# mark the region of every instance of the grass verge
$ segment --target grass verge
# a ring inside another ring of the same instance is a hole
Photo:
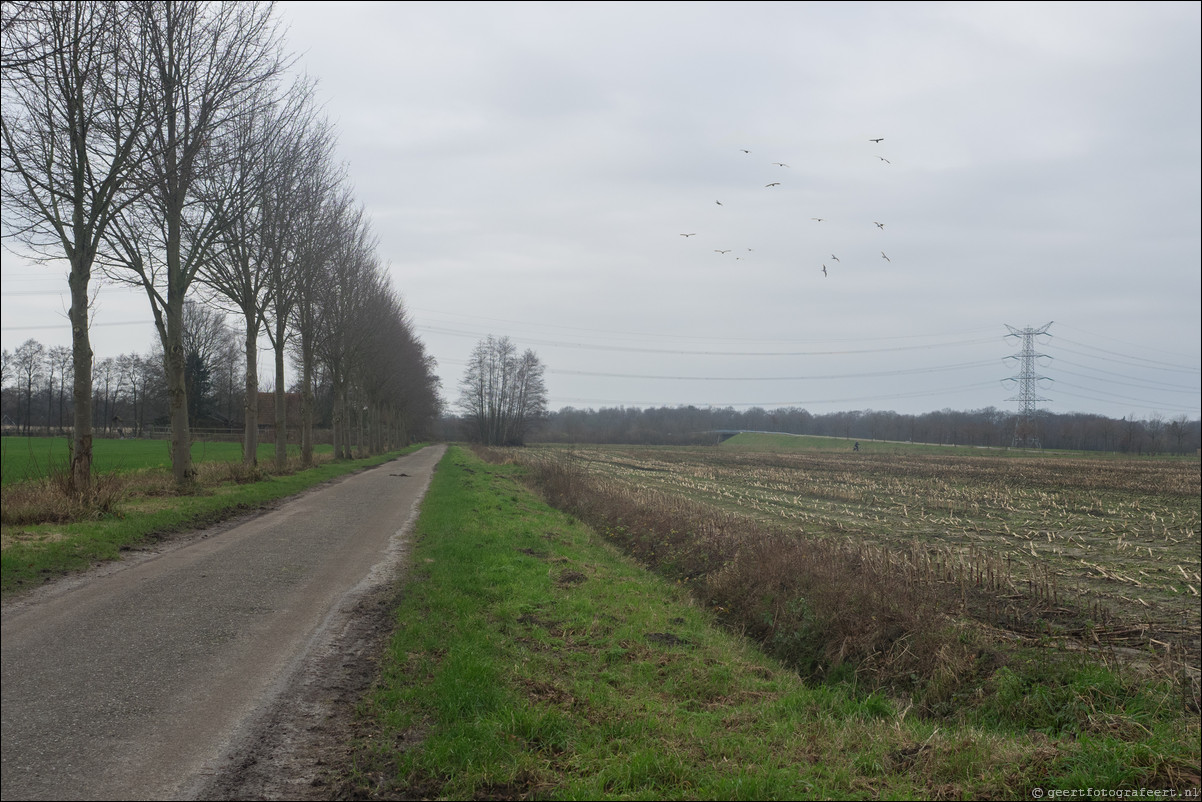
[[[6,596],[71,572],[83,570],[103,561],[117,559],[124,550],[270,506],[277,501],[333,479],[383,463],[422,447],[416,444],[404,450],[352,461],[327,461],[309,469],[275,474],[263,469],[249,477],[238,462],[202,465],[196,493],[185,495],[175,494],[169,472],[160,469],[128,474],[102,474],[96,481],[108,498],[99,510],[94,503],[86,520],[75,519],[49,523],[6,523],[0,530],[0,591]],[[67,503],[38,482],[4,487],[5,518],[20,505],[42,506],[40,499],[52,497],[59,506]],[[23,497],[28,494],[36,498],[27,502]]]
[[[521,468],[484,463],[463,449],[451,448],[435,475],[418,521],[395,634],[382,661],[379,682],[362,704],[358,739],[338,780],[340,795],[351,798],[560,799],[1032,798],[1033,789],[1184,787],[1197,780],[1197,722],[1170,706],[1171,690],[1130,680],[1116,670],[1060,654],[1053,672],[1048,661],[1013,661],[986,676],[979,703],[966,699],[967,714],[936,720],[915,715],[910,699],[859,689],[853,679],[809,683],[745,639],[720,628],[715,612],[694,601],[684,586],[653,575],[579,520],[546,506],[520,483]],[[1049,711],[1068,704],[1071,720],[1049,720]],[[1018,710],[1012,701],[1038,699]]]

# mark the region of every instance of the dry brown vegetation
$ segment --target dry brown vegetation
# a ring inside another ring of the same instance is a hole
[[[685,584],[733,625],[802,669],[819,674],[851,668],[869,684],[910,684],[930,707],[945,704],[975,676],[987,674],[998,658],[992,644],[1007,640],[1029,644],[1050,638],[1108,652],[1152,655],[1158,662],[1199,668],[1200,472],[1197,462],[830,453],[768,454],[692,448],[600,448],[497,450],[490,457],[525,464],[549,501],[582,517],[650,565]]]

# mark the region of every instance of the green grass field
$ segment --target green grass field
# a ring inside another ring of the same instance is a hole
[[[0,439],[0,476],[4,485],[45,478],[54,470],[65,470],[69,458],[70,440],[64,437],[21,437],[5,436]],[[170,468],[169,441],[141,439],[95,439],[93,447],[94,470],[99,473],[122,472],[159,467]],[[230,462],[242,460],[242,444],[234,442],[195,442],[192,447],[193,462]],[[264,462],[274,459],[274,444],[261,444],[258,449],[259,461]],[[315,447],[316,454],[330,453],[333,447],[326,445]],[[289,454],[299,454],[299,446],[289,445]]]

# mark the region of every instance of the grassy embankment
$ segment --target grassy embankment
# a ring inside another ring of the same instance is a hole
[[[381,666],[380,680],[364,704],[359,737],[338,791],[353,798],[764,799],[829,798],[1032,798],[1033,789],[1181,789],[1198,786],[1198,719],[1172,681],[1045,644],[1038,660],[1022,647],[1005,654],[975,648],[974,655],[998,657],[972,669],[972,687],[942,713],[923,711],[904,695],[864,689],[849,672],[809,680],[721,625],[724,612],[695,599],[688,582],[659,578],[614,546],[625,538],[603,536],[571,516],[548,507],[522,484],[527,468],[486,463],[455,447],[442,462],[421,510],[394,637]]]
[[[273,470],[274,447],[260,446],[260,468],[248,471],[242,465],[239,443],[196,443],[192,452],[198,474],[193,491],[180,494],[171,479],[166,443],[162,441],[98,440],[95,447],[96,489],[88,499],[75,498],[63,488],[67,445],[65,438],[3,438],[3,486],[0,490],[0,589],[5,595],[37,585],[49,579],[119,557],[123,550],[264,508],[281,499],[343,475],[385,462],[405,452],[396,452],[358,460],[334,462],[330,446],[319,447],[316,466],[302,471],[295,455],[283,473]]]

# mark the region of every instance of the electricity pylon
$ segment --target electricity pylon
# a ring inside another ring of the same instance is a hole
[[[1039,380],[1052,380],[1036,373],[1036,364],[1038,359],[1048,357],[1035,351],[1035,338],[1041,335],[1051,336],[1047,331],[1052,321],[1037,329],[1033,328],[1018,329],[1006,324],[1011,333],[1006,337],[1022,337],[1022,349],[1020,353],[1005,358],[1018,360],[1019,370],[1017,375],[1005,380],[1016,382],[1018,386],[1018,393],[1006,401],[1018,401],[1020,406],[1013,439],[1013,446],[1039,448],[1041,444],[1038,436],[1037,419],[1037,403],[1051,400],[1039,396],[1037,392]]]

